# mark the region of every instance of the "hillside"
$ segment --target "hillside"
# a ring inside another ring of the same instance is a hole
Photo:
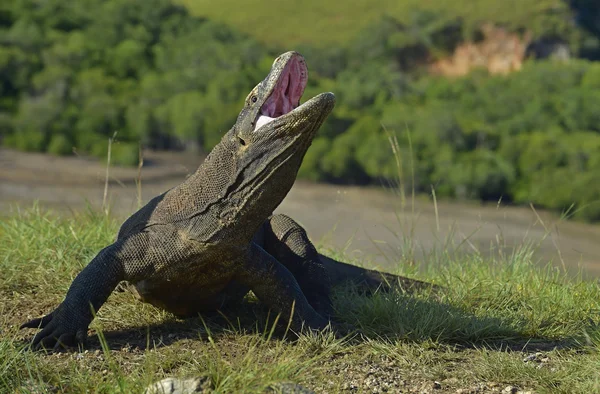
[[[385,16],[390,16],[407,25],[418,25],[420,17],[429,13],[445,16],[439,23],[461,19],[467,26],[467,30],[472,31],[485,22],[493,22],[515,30],[526,28],[540,35],[553,31],[564,33],[573,28],[567,22],[572,12],[563,0],[460,0],[456,1],[416,0],[393,1],[389,0],[357,0],[346,2],[342,6],[336,1],[307,0],[300,2],[293,0],[278,1],[274,7],[272,3],[259,0],[247,0],[240,8],[240,2],[235,0],[225,0],[217,2],[206,0],[176,0],[189,8],[194,15],[207,17],[227,24],[251,36],[268,45],[290,48],[300,44],[323,47],[334,45],[345,45],[359,34],[365,28]]]

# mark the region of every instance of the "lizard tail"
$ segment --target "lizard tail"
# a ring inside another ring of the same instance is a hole
[[[319,256],[329,275],[332,286],[336,286],[348,282],[358,286],[360,289],[371,292],[378,289],[383,290],[397,289],[398,288],[404,291],[415,291],[425,289],[437,290],[438,286],[434,284],[419,280],[374,270],[363,268],[335,260],[329,257],[320,254]]]

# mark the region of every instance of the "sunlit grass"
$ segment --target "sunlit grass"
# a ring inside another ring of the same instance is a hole
[[[557,268],[539,268],[532,259],[531,251],[526,245],[511,254],[485,258],[480,254],[436,253],[434,265],[417,270],[398,260],[397,272],[407,272],[442,286],[439,291],[377,293],[369,298],[350,288],[339,288],[334,295],[338,318],[360,329],[361,334],[340,339],[328,333],[301,336],[297,341],[272,334],[273,317],[252,299],[234,315],[197,318],[182,320],[149,305],[140,303],[128,292],[114,292],[90,328],[101,336],[91,335],[88,351],[51,355],[30,352],[24,348],[33,333],[16,329],[24,320],[47,312],[60,302],[73,278],[98,250],[113,240],[119,224],[106,216],[88,212],[71,216],[57,216],[35,208],[22,210],[0,224],[0,392],[92,391],[99,392],[140,392],[151,383],[165,377],[200,377],[204,386],[216,392],[261,392],[271,383],[292,381],[321,392],[338,392],[354,385],[366,391],[368,370],[375,367],[392,392],[404,385],[418,387],[438,381],[447,390],[493,384],[531,389],[541,392],[594,392],[600,388],[597,375],[599,365],[600,288],[596,282],[570,278]]]

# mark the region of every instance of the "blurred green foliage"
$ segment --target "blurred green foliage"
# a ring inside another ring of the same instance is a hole
[[[587,20],[593,21],[593,15],[588,12],[595,6],[596,0],[496,0],[353,0],[343,3],[332,0],[278,0],[276,4],[262,0],[245,0],[242,6],[238,0],[175,0],[181,4],[186,4],[193,14],[226,23],[268,44],[283,46],[307,44],[316,47],[344,46],[348,42],[363,34],[365,29],[380,22],[381,18],[387,16],[406,26],[407,30],[388,38],[401,46],[421,41],[439,45],[448,39],[456,39],[450,32],[458,19],[463,26],[461,39],[474,35],[483,22],[492,22],[517,31],[525,26],[536,35],[558,35],[575,39],[577,34],[573,28],[570,1],[587,8],[580,14]],[[443,30],[446,34],[432,34]]]
[[[267,72],[275,55],[294,48],[306,55],[312,75],[305,96],[309,97],[321,91],[335,91],[339,103],[305,157],[299,176],[318,181],[366,184],[396,182],[401,175],[403,185],[428,194],[433,186],[438,196],[463,199],[496,200],[535,204],[559,211],[574,207],[574,217],[600,221],[600,64],[593,62],[600,57],[600,10],[594,0],[435,1],[419,0],[400,2],[355,2],[344,18],[338,19],[337,2],[321,2],[313,8],[283,1],[277,9],[253,0],[240,10],[220,2],[184,1],[195,13],[169,0],[14,0],[0,3],[0,144],[27,151],[44,151],[63,156],[75,151],[105,158],[109,138],[118,133],[111,152],[115,164],[136,165],[140,145],[157,149],[212,148],[233,123],[247,93]],[[565,62],[529,60],[521,71],[505,76],[492,76],[480,69],[458,79],[429,76],[422,66],[432,59],[444,57],[466,39],[476,39],[483,22],[493,22],[515,32],[529,31],[534,39],[564,42],[578,58]],[[361,16],[359,24],[347,24],[354,13]],[[398,139],[397,156],[392,151],[390,139]],[[283,24],[281,15],[292,9]],[[279,19],[269,17],[279,11]]]
[[[136,164],[138,155],[138,142],[152,147],[169,149],[192,145],[213,146],[233,122],[243,99],[253,84],[268,70],[266,50],[252,39],[244,36],[221,24],[190,16],[185,9],[166,0],[85,0],[74,2],[63,0],[16,0],[0,5],[0,90],[2,97],[0,104],[0,130],[5,145],[24,150],[48,151],[55,154],[68,154],[75,150],[101,156],[105,155],[109,137],[118,132],[113,158],[118,163]]]
[[[600,72],[600,64],[582,60],[574,60],[565,64],[548,62],[528,62],[520,72],[504,76],[490,76],[483,74],[474,74],[451,81],[437,77],[423,78],[413,86],[413,90],[401,98],[387,102],[381,112],[381,129],[397,130],[404,147],[403,159],[413,156],[417,165],[414,186],[419,191],[427,192],[434,184],[438,196],[492,200],[501,199],[519,203],[532,203],[556,210],[567,210],[574,204],[574,216],[590,220],[600,220],[600,90],[596,79]],[[379,156],[381,172],[395,165],[395,158],[388,152],[387,162]],[[357,156],[360,165],[367,169],[368,163]],[[365,133],[364,140],[373,136],[373,129]],[[412,150],[408,149],[410,137]],[[387,137],[380,135],[382,141]]]

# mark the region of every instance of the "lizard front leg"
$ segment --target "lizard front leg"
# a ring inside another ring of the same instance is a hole
[[[252,243],[246,260],[236,275],[236,279],[250,288],[258,298],[262,302],[277,312],[286,319],[292,316],[292,327],[299,331],[303,323],[313,329],[323,329],[330,323],[315,311],[308,302],[297,281],[289,270],[261,247],[255,243]]]
[[[151,235],[147,233],[138,233],[126,238],[118,240],[100,251],[96,256],[76,277],[70,287],[62,303],[51,313],[43,317],[32,320],[23,324],[20,328],[43,328],[32,340],[32,348],[44,347],[57,349],[62,346],[68,346],[85,342],[89,325],[93,319],[94,313],[98,311],[121,280],[132,280],[138,277],[147,275],[155,268],[152,260],[147,258]]]

